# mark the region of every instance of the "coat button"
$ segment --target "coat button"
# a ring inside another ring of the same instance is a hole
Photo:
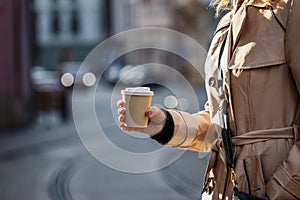
[[[216,77],[210,77],[208,81],[209,86],[214,87],[215,87],[217,82],[215,78]]]

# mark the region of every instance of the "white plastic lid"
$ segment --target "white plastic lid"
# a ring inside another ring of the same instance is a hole
[[[123,95],[131,95],[146,96],[152,96],[154,95],[153,91],[151,91],[149,87],[128,87],[130,88],[125,88],[125,90],[122,90],[121,93]]]

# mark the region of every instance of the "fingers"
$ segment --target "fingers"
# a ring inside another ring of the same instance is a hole
[[[123,107],[120,107],[118,110],[118,115],[125,115],[126,111],[127,110]]]
[[[118,120],[121,124],[121,122],[125,122],[125,114],[120,114],[118,118]]]
[[[120,128],[124,130],[124,131],[128,131],[128,128],[124,122],[120,122]]]
[[[120,99],[117,103],[117,106],[120,107],[124,107],[124,102],[121,100]]]
[[[141,133],[145,130],[143,128],[139,128],[127,127],[127,126],[124,122],[120,122],[120,128],[125,131],[130,132],[141,132]]]
[[[121,100],[120,99],[117,103],[118,108],[119,106],[118,111],[118,116],[119,114],[118,120],[120,124],[119,123],[120,127],[124,130],[127,130],[127,127],[125,123],[126,114],[126,110],[124,106],[124,102]]]

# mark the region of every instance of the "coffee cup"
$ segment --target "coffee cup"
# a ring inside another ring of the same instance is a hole
[[[122,99],[123,102],[126,110],[126,114],[125,123],[127,127],[131,127],[146,128],[148,125],[148,116],[145,115],[146,111],[150,108],[152,99],[153,94],[154,95],[153,91],[151,91],[149,87],[131,87],[129,88],[124,88],[126,89],[121,91]]]

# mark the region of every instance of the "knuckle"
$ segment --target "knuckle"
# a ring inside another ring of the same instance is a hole
[[[123,101],[121,100],[120,99],[117,103],[118,108],[119,107],[122,107],[123,105]]]
[[[125,116],[124,115],[120,115],[118,119],[120,123],[121,122],[124,122],[125,118]]]

